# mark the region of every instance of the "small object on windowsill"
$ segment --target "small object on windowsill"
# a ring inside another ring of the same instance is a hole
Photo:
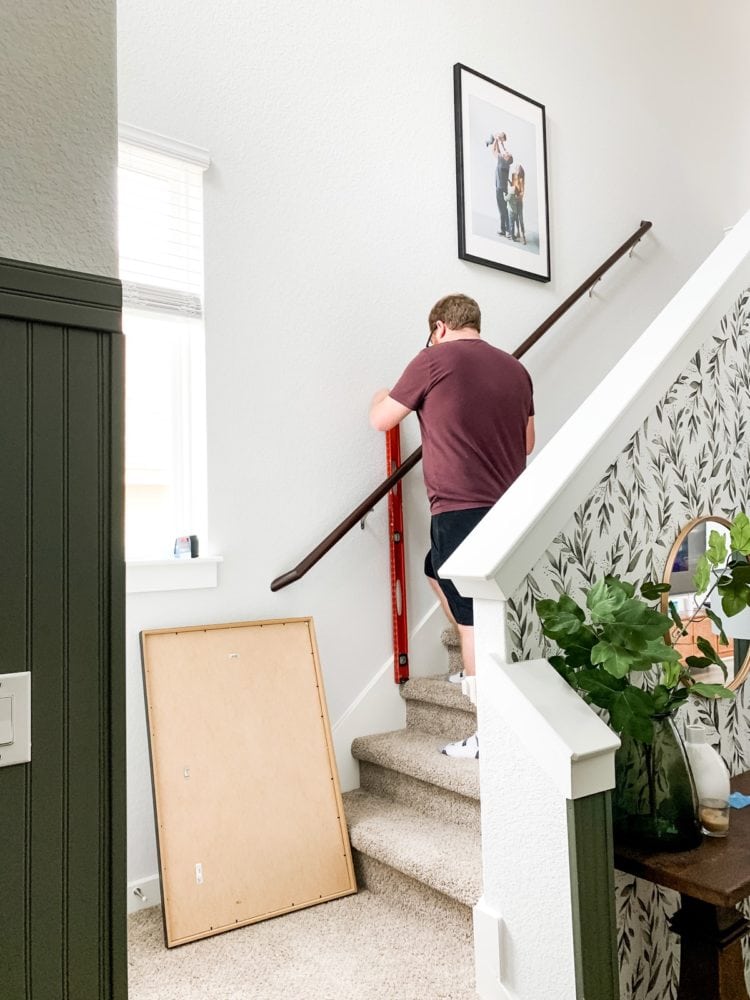
[[[199,541],[197,535],[189,535],[190,543],[190,552],[191,558],[199,558]]]
[[[175,539],[174,548],[174,557],[177,559],[191,559],[191,541],[190,536],[180,536]]]

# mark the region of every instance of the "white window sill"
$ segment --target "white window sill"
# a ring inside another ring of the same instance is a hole
[[[223,559],[220,555],[189,559],[141,560],[126,562],[126,594],[214,588],[218,586],[218,568]]]

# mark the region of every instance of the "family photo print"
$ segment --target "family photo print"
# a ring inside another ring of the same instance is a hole
[[[550,281],[550,261],[546,153],[545,109],[543,105],[461,64],[455,64],[454,70],[459,258],[544,281]]]

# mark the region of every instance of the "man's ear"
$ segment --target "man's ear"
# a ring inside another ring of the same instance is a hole
[[[438,320],[436,323],[434,334],[436,342],[443,339],[447,330],[445,322]]]

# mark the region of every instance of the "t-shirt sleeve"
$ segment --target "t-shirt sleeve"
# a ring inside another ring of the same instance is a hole
[[[427,349],[424,349],[411,361],[389,393],[391,398],[412,410],[418,410],[423,402],[430,384],[429,361],[427,357]]]

